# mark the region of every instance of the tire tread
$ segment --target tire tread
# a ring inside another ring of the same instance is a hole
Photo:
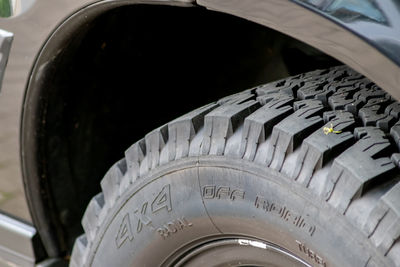
[[[253,88],[227,97],[191,112],[151,132],[126,150],[124,159],[114,165],[101,181],[104,203],[102,207],[100,196],[96,196],[90,203],[82,221],[86,234],[76,240],[72,255],[72,264],[83,263],[92,241],[96,234],[95,228],[102,224],[101,211],[112,207],[120,196],[135,182],[156,167],[181,158],[211,155],[241,158],[283,172],[294,181],[313,191],[317,197],[333,206],[337,211],[345,216],[368,237],[380,252],[395,261],[399,258],[391,250],[400,251],[400,185],[398,171],[400,160],[400,154],[395,152],[400,148],[400,122],[396,123],[400,115],[400,104],[392,99],[389,95],[369,80],[345,66],[340,66],[325,70],[319,70],[291,77]],[[366,209],[367,214],[357,215],[353,206],[373,205],[371,209]],[[338,132],[325,133],[324,128],[331,128]],[[381,193],[369,197],[375,189]]]

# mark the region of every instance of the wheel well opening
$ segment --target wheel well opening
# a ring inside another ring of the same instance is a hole
[[[39,122],[33,125],[37,134],[37,151],[40,165],[38,177],[43,177],[46,185],[43,190],[51,204],[52,218],[63,253],[69,253],[76,237],[82,232],[80,221],[86,206],[91,198],[100,191],[99,182],[110,166],[122,157],[125,150],[151,130],[189,111],[225,96],[259,84],[318,68],[326,68],[340,63],[304,44],[270,29],[236,17],[199,8],[189,8],[165,6],[132,5],[116,8],[106,12],[89,23],[84,30],[76,33],[73,39],[65,43],[61,53],[54,55],[54,59],[42,75],[42,93],[38,110]],[[24,151],[24,157],[29,157],[30,151]]]

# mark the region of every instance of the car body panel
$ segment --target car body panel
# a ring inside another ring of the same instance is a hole
[[[112,8],[124,5],[137,4],[199,5],[214,10],[238,16],[274,29],[307,43],[334,57],[370,78],[397,99],[400,99],[400,53],[399,49],[400,35],[399,4],[396,0],[376,2],[366,1],[363,5],[360,1],[304,0],[236,0],[160,1],[149,1],[133,0],[129,1],[47,0],[34,1],[30,8],[16,16],[0,19],[0,29],[13,33],[14,37],[4,77],[0,104],[12,100],[22,105],[13,105],[0,115],[14,114],[12,119],[7,121],[7,125],[1,125],[3,129],[12,129],[13,133],[20,129],[20,117],[23,102],[26,110],[35,107],[35,98],[24,98],[24,95],[33,95],[40,86],[41,73],[46,66],[59,51],[56,44],[67,36],[73,37],[74,31],[88,20]],[[35,203],[28,197],[33,217],[33,221],[44,241],[47,252],[50,256],[56,257],[58,253],[57,240],[45,218],[46,210],[43,203]],[[18,134],[10,138],[11,146],[16,152],[10,156],[19,163],[19,145]],[[11,175],[3,179],[21,179],[20,171],[13,171]],[[25,179],[29,179],[35,173],[25,173]],[[36,133],[24,133],[34,139]],[[38,189],[37,195],[41,194],[40,185],[36,185]],[[345,10],[349,12],[337,12]]]
[[[330,19],[335,21],[359,36],[386,55],[398,65],[400,65],[400,22],[398,18],[400,17],[400,1],[374,1],[354,0],[350,1],[346,0],[317,0],[296,0],[301,4]]]
[[[199,0],[198,3],[210,9],[235,15],[266,26],[286,34],[304,42],[320,50],[346,64],[369,78],[398,100],[400,99],[400,63],[399,59],[400,51],[399,45],[400,39],[400,9],[397,1],[379,1],[379,9],[381,16],[385,18],[382,22],[378,21],[380,17],[373,12],[363,11],[369,16],[375,16],[377,19],[365,19],[365,15],[355,16],[350,19],[344,15],[336,15],[335,10],[326,11],[323,4],[336,3],[350,3],[355,1],[331,0],[327,1],[317,0],[286,1],[278,0],[271,0],[267,1],[259,0]],[[338,10],[344,6],[337,5]]]

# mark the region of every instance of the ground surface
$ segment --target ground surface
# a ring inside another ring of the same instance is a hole
[[[30,221],[29,210],[24,195],[23,185],[20,167],[19,156],[19,145],[18,141],[19,137],[19,127],[21,107],[22,91],[12,90],[10,88],[2,88],[0,95],[0,210],[21,217],[26,220]],[[8,77],[9,79],[13,79],[17,82],[17,77]]]

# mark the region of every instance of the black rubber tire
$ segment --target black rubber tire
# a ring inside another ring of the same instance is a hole
[[[71,258],[70,266],[147,266],[174,265],[183,254],[201,243],[239,237],[260,240],[278,247],[312,266],[400,266],[400,184],[398,147],[400,143],[400,104],[366,78],[342,66],[300,75],[254,88],[225,98],[187,114],[149,133],[125,152],[125,157],[111,168],[101,182],[102,192],[92,199],[81,222],[86,233],[76,240]],[[245,255],[232,255],[232,262],[244,260]],[[216,258],[211,256],[205,266],[213,265]]]

